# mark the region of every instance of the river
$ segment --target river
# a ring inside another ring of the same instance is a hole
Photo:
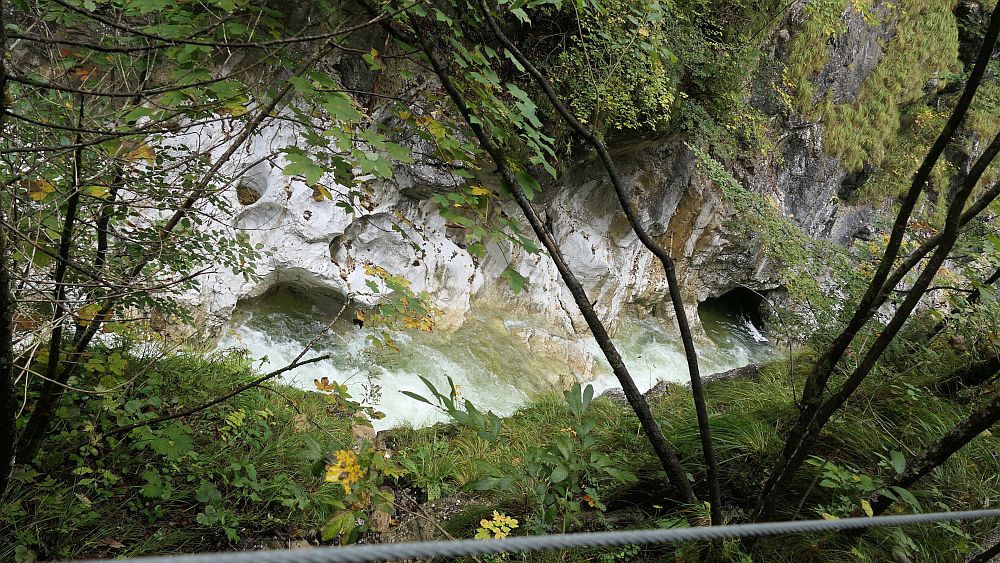
[[[565,365],[557,365],[554,359],[526,355],[522,332],[517,330],[531,319],[501,318],[494,310],[471,316],[463,326],[451,335],[403,330],[393,335],[398,351],[370,346],[371,329],[354,327],[348,312],[338,316],[340,304],[315,302],[284,288],[259,301],[241,305],[220,341],[219,349],[244,348],[262,372],[288,365],[317,334],[322,334],[313,347],[319,353],[333,353],[333,358],[296,369],[285,378],[285,383],[305,389],[315,389],[313,380],[324,376],[339,383],[346,383],[354,399],[375,406],[387,416],[373,423],[377,430],[403,424],[423,426],[446,419],[442,413],[399,392],[405,390],[429,395],[418,375],[429,379],[440,391],[447,391],[449,375],[465,398],[500,415],[508,415],[527,402],[533,394],[552,389],[551,379],[539,375],[565,369]],[[724,301],[700,309],[701,319],[710,341],[698,347],[702,374],[712,374],[774,357],[774,350],[749,313]],[[644,392],[661,380],[686,383],[689,375],[679,339],[654,318],[626,320],[614,339],[638,387]],[[619,386],[592,337],[586,345],[596,359],[594,385],[596,393]]]

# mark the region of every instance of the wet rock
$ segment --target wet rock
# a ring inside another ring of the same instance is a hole
[[[603,397],[616,402],[623,404],[627,404],[627,398],[623,390],[619,388],[609,388],[600,394],[599,397]]]
[[[713,383],[721,381],[736,380],[743,380],[756,381],[761,375],[761,364],[751,364],[749,365],[706,376],[702,378],[704,383]]]
[[[670,394],[670,383],[662,380],[656,383],[652,388],[647,391],[644,395],[647,399],[657,399],[665,397]]]

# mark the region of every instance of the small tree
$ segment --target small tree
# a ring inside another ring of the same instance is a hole
[[[148,312],[183,315],[171,297],[189,288],[213,265],[249,274],[257,252],[246,236],[227,227],[225,193],[250,165],[236,155],[266,126],[312,111],[311,130],[342,130],[348,139],[360,114],[336,82],[317,71],[317,63],[336,49],[336,42],[374,23],[363,19],[351,26],[331,5],[319,4],[311,8],[323,27],[314,35],[287,25],[286,15],[261,3],[221,1],[200,3],[53,0],[0,7],[4,59],[0,60],[0,88],[6,101],[0,123],[4,134],[0,143],[0,220],[4,229],[0,241],[0,403],[12,406],[16,391],[29,399],[30,416],[17,434],[17,460],[29,463],[40,450],[65,387],[77,378],[81,386],[114,386],[96,376],[86,352],[100,332],[126,332]],[[4,432],[0,439],[1,471],[8,476],[16,432]],[[217,134],[207,142],[191,142],[191,134],[208,128]],[[4,408],[3,429],[13,425],[14,408]],[[341,151],[349,169],[358,162],[353,151]],[[6,336],[17,321],[16,351]]]

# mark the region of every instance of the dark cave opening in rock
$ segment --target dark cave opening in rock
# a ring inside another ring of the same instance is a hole
[[[745,287],[738,286],[719,296],[707,299],[698,305],[698,314],[707,336],[720,348],[739,348],[745,350],[751,359],[760,352],[768,352],[771,348],[768,331],[769,307],[766,297],[760,293]]]
[[[742,286],[738,286],[717,297],[707,299],[698,305],[699,317],[705,312],[722,314],[728,316],[744,317],[748,319],[759,329],[763,330],[766,326],[767,310],[768,306],[764,295],[758,292]]]

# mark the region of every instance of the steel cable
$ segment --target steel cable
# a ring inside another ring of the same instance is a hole
[[[826,532],[1000,517],[1000,509],[822,520],[759,523],[676,529],[633,530],[511,537],[501,539],[437,541],[264,551],[234,552],[172,556],[139,557],[127,560],[136,563],[302,563],[357,563],[439,557],[455,557],[484,554],[521,552],[556,549],[673,543],[688,541],[762,537],[798,533]]]

